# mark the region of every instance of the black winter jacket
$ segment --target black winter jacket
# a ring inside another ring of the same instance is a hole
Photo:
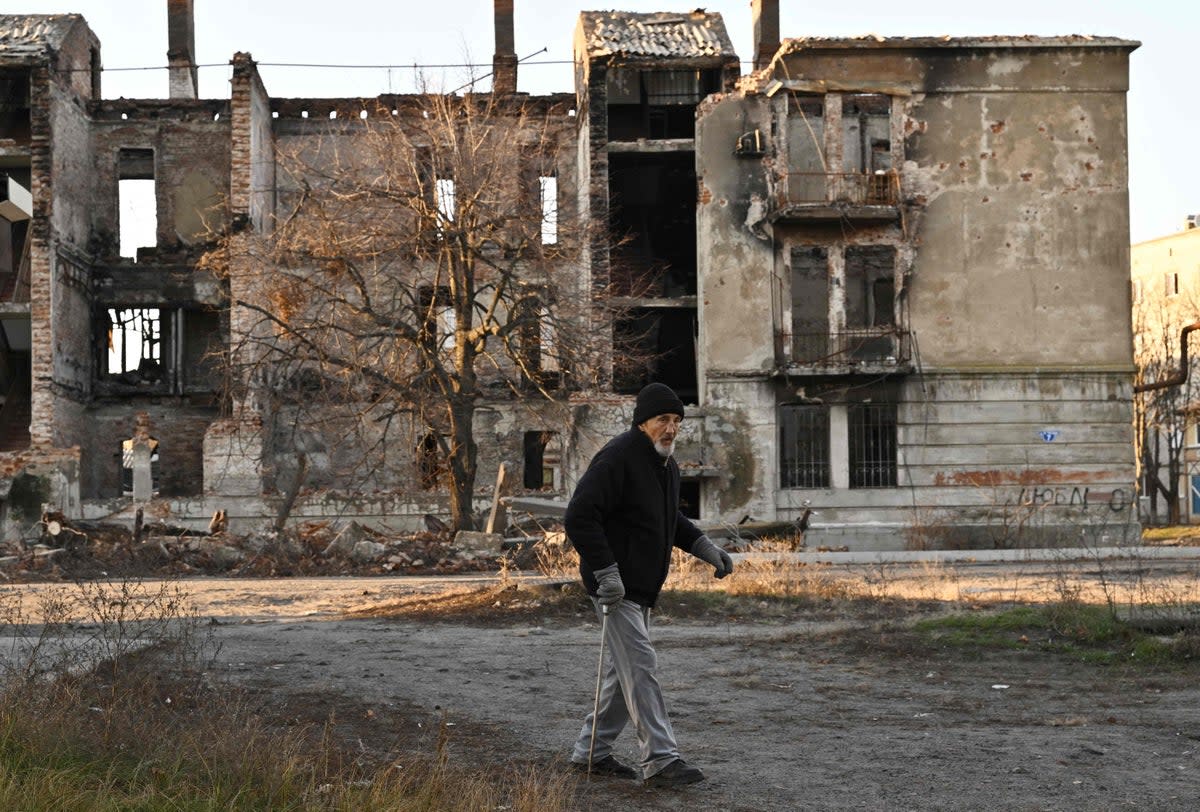
[[[672,545],[690,553],[693,542],[703,534],[679,509],[680,472],[673,458],[663,459],[643,432],[635,428],[614,437],[596,454],[577,486],[567,508],[564,522],[567,536],[580,555],[580,572],[588,594],[596,595],[597,586],[593,572],[616,563],[626,590],[626,599],[647,607],[653,607],[668,573]]]

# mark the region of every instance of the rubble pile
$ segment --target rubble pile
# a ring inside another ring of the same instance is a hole
[[[315,575],[424,575],[492,571],[510,562],[517,553],[499,536],[477,533],[452,534],[447,527],[411,533],[384,533],[353,522],[309,522],[278,532],[232,534],[219,523],[209,532],[154,522],[129,526],[101,522],[69,521],[57,514],[45,514],[39,539],[11,541],[0,544],[0,580],[30,580],[115,577],[159,577],[213,575],[261,577]]]

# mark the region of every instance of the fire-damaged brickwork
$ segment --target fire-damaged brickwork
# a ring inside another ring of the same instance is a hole
[[[471,420],[478,452],[473,508],[485,517],[496,493],[562,500],[605,439],[627,427],[634,395],[648,382],[668,383],[688,405],[679,451],[685,508],[715,533],[739,521],[804,522],[811,542],[862,548],[1079,542],[1079,528],[1118,543],[1138,530],[1132,451],[1125,99],[1132,42],[1102,37],[781,38],[776,0],[755,0],[743,25],[753,30],[752,72],[745,76],[721,15],[709,12],[582,12],[574,34],[575,90],[533,98],[521,93],[513,37],[521,2],[495,0],[495,95],[542,117],[546,148],[513,164],[553,228],[539,237],[562,248],[553,270],[571,280],[557,300],[538,301],[548,316],[572,312],[568,333],[524,332],[519,340],[542,356],[570,337],[593,339],[577,365],[514,370],[491,358]],[[252,282],[253,239],[272,232],[310,188],[288,171],[297,156],[347,163],[366,154],[373,127],[414,128],[429,117],[428,97],[272,98],[250,53],[232,54],[230,99],[197,99],[192,2],[168,2],[169,99],[101,99],[100,43],[79,15],[0,15],[0,328],[0,525],[9,537],[40,533],[30,499],[75,519],[132,518],[146,501],[176,524],[203,528],[217,511],[232,529],[259,530],[287,521],[357,522],[396,530],[424,528],[453,509],[445,486],[447,426],[409,410],[350,425],[379,405],[369,388],[303,411],[294,396],[317,385],[303,370],[238,378],[262,314],[313,306]],[[423,293],[430,341],[455,326],[436,285]],[[432,206],[454,201],[455,177],[430,177]],[[122,222],[124,204],[139,201],[148,214]],[[542,385],[552,399],[527,396]]]

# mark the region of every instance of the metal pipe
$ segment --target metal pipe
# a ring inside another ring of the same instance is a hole
[[[1189,372],[1188,355],[1188,345],[1187,341],[1189,333],[1200,328],[1200,322],[1195,322],[1182,328],[1180,339],[1180,369],[1166,378],[1159,381],[1134,385],[1133,393],[1138,393],[1157,390],[1181,385],[1187,381]]]

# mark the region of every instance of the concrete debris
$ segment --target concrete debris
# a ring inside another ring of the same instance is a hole
[[[351,551],[350,556],[354,561],[361,563],[369,563],[377,560],[383,557],[387,551],[387,546],[381,543],[364,539],[356,543]]]
[[[242,562],[245,557],[245,553],[238,549],[224,544],[213,544],[208,547],[207,552],[216,568],[223,571],[231,568]]]
[[[472,553],[500,553],[503,536],[499,534],[464,530],[457,533],[454,538],[454,549]]]
[[[352,555],[355,548],[362,541],[369,540],[370,532],[356,522],[352,521],[340,532],[334,538],[322,553],[327,557],[336,555],[347,556]]]
[[[391,532],[376,530],[352,521],[345,523],[332,521],[306,522],[279,532],[231,533],[223,526],[217,534],[154,522],[143,525],[135,542],[133,528],[113,523],[70,521],[61,516],[48,517],[39,538],[0,544],[0,578],[19,581],[62,578],[125,577],[169,577],[212,574],[257,577],[304,575],[439,574],[495,571],[506,558],[512,566],[516,553],[504,549],[502,534],[460,533],[452,540],[450,532]],[[50,521],[56,522],[56,535],[44,531]]]

